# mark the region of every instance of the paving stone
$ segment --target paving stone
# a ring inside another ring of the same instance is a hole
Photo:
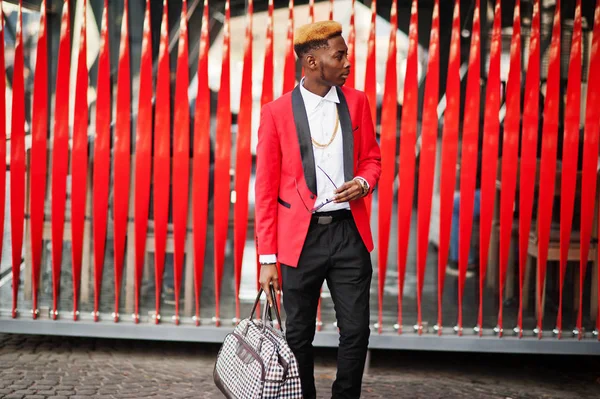
[[[75,395],[76,393],[75,391],[71,391],[57,390],[56,393],[58,395],[62,395],[66,396]]]
[[[36,394],[47,396],[50,396],[55,394],[55,390],[54,389],[51,389],[47,390],[37,390]]]

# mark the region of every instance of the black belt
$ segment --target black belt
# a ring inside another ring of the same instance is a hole
[[[325,212],[317,212],[312,215],[311,220],[311,224],[315,224],[326,225],[331,223],[353,218],[350,210],[346,209],[342,209],[340,210]]]

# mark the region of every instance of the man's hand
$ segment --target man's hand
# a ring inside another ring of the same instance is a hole
[[[273,304],[273,299],[271,296],[271,291],[270,289],[272,285],[276,293],[279,294],[280,290],[279,280],[277,268],[275,263],[271,264],[261,265],[260,273],[259,282],[264,292],[266,293],[269,304],[272,308]]]
[[[347,202],[361,198],[364,194],[363,193],[362,185],[356,180],[353,180],[346,182],[335,191],[336,195],[334,202],[337,203]]]

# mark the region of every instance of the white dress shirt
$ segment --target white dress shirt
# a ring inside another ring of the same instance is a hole
[[[317,196],[314,206],[318,206],[335,196],[335,189],[344,184],[343,137],[340,123],[337,123],[337,128],[335,132],[337,115],[337,105],[340,101],[337,92],[336,87],[332,87],[324,97],[315,94],[304,88],[304,77],[300,83],[300,90],[308,119],[311,136],[313,140],[320,144],[327,145],[335,133],[335,137],[329,146],[322,148],[312,145],[314,157],[317,186]],[[316,212],[326,212],[343,209],[351,209],[348,202],[339,203],[329,202]],[[259,255],[259,263],[275,263],[277,258],[275,254]]]

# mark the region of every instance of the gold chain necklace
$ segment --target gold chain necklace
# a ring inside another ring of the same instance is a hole
[[[339,126],[339,122],[340,122],[339,118],[339,114],[336,106],[336,122],[334,130],[332,136],[329,141],[328,143],[324,144],[317,142],[311,135],[311,140],[313,144],[315,147],[323,149],[328,147],[333,141],[336,137]]]

